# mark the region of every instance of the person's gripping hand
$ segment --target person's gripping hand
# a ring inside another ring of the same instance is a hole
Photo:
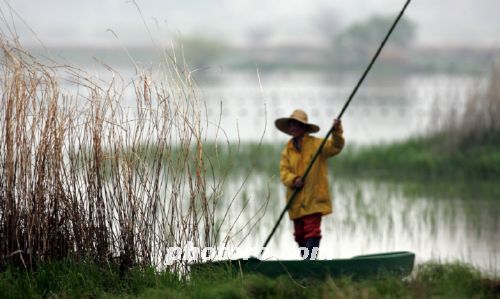
[[[343,129],[341,120],[339,119],[334,119],[333,127],[333,131],[334,131],[339,134],[342,134],[343,133]]]
[[[293,184],[294,189],[299,189],[303,187],[304,183],[303,179],[299,176],[298,176],[294,179]]]

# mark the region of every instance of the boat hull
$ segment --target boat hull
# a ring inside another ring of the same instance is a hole
[[[360,278],[378,275],[394,275],[402,277],[408,276],[411,272],[414,266],[415,254],[410,252],[390,252],[385,253],[357,256],[350,259],[316,260],[311,261],[301,260],[260,260],[255,258],[220,261],[192,265],[191,269],[195,271],[202,270],[212,271],[221,269],[245,273],[256,273],[271,277],[276,277],[282,275],[286,275],[295,278],[319,278],[343,276],[349,276],[355,278]]]

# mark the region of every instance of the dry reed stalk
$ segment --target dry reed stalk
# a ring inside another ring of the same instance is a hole
[[[69,67],[54,67],[42,63],[2,38],[1,47],[4,53],[2,61],[0,117],[2,118],[0,144],[0,267],[10,263],[32,268],[39,262],[57,260],[68,257],[77,259],[88,258],[101,262],[116,261],[125,269],[133,265],[165,265],[169,246],[182,246],[189,240],[200,246],[213,246],[215,242],[215,211],[220,199],[223,177],[208,185],[201,122],[201,107],[197,100],[196,89],[189,75],[174,64],[165,69],[163,80],[154,80],[152,73],[144,72],[131,82],[134,92],[135,112],[121,105],[128,89],[118,77],[107,84],[93,80],[82,72]],[[79,94],[68,94],[60,92],[59,82],[61,73],[70,74],[72,83],[78,86]]]

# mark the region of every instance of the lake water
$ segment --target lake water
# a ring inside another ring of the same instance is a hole
[[[433,260],[442,261],[458,261],[470,263],[488,272],[497,274],[500,270],[500,206],[497,200],[481,195],[444,195],[438,190],[446,186],[429,187],[429,182],[413,182],[410,187],[408,183],[340,178],[330,182],[334,199],[334,213],[323,218],[321,247],[320,248],[319,259],[347,258],[357,255],[393,251],[411,251],[416,254],[417,262]],[[221,205],[221,215],[229,208],[224,232],[232,238],[230,244],[245,249],[240,257],[256,256],[271,230],[284,206],[284,188],[277,179],[254,176],[236,198],[232,206]],[[299,252],[293,238],[293,223],[285,216],[265,252],[263,258],[274,259],[299,259]],[[233,180],[227,187],[228,203],[243,180]],[[485,192],[495,184],[483,186]],[[473,188],[474,186],[460,186],[460,188]],[[221,241],[227,235],[222,234]]]
[[[206,114],[210,124],[208,136],[214,138],[217,123],[223,128],[229,140],[257,141],[261,138],[265,141],[285,141],[288,137],[274,128],[274,119],[289,116],[293,110],[299,108],[305,110],[309,116],[309,121],[319,125],[322,129],[317,135],[322,136],[326,133],[348,98],[359,77],[352,75],[331,75],[311,73],[280,72],[260,75],[260,83],[257,73],[244,73],[220,74],[221,80],[200,85],[201,98],[206,107]],[[343,117],[345,135],[348,141],[358,144],[380,143],[403,139],[416,134],[424,134],[439,125],[443,116],[452,111],[459,113],[470,86],[476,81],[471,78],[462,76],[435,76],[409,76],[367,79],[360,89]]]
[[[277,130],[274,126],[275,119],[289,116],[294,109],[303,109],[309,116],[309,121],[320,126],[321,130],[315,135],[322,136],[326,133],[348,98],[359,77],[359,74],[330,74],[311,72],[298,72],[286,71],[262,73],[245,71],[239,72],[209,70],[205,75],[202,70],[196,92],[202,112],[202,123],[204,127],[204,136],[208,139],[223,141],[286,141],[287,136]],[[463,107],[462,103],[470,90],[479,81],[467,76],[431,75],[391,76],[379,77],[369,75],[357,93],[343,117],[345,136],[349,142],[359,144],[368,144],[394,141],[418,134],[424,134],[440,125],[444,116],[450,113],[460,113]],[[119,70],[124,79],[125,90],[122,104],[125,110],[135,114],[135,92],[129,83],[131,78],[137,78],[132,69],[124,68]],[[94,75],[105,81],[111,80],[112,74],[101,70]],[[154,77],[157,82],[166,82],[164,74],[155,73]],[[75,92],[71,83],[62,87],[64,91]]]

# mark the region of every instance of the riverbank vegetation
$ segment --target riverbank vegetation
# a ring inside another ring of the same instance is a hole
[[[0,295],[9,298],[141,298],[321,298],[328,297],[353,298],[500,298],[500,281],[483,275],[479,271],[464,264],[448,264],[428,263],[420,265],[412,277],[402,280],[396,277],[383,276],[362,280],[354,280],[348,277],[336,278],[328,278],[324,280],[295,280],[290,277],[283,276],[276,278],[270,278],[258,275],[237,274],[224,272],[214,273],[193,274],[190,278],[179,276],[169,271],[158,271],[149,267],[133,267],[124,274],[118,267],[97,265],[93,262],[73,262],[63,260],[39,265],[37,270],[26,272],[17,268],[8,268],[0,273]]]
[[[175,57],[165,53],[165,63],[154,70],[143,70],[135,63],[137,75],[129,82],[105,64],[112,78],[109,82],[93,77],[81,70],[60,64],[47,58],[42,62],[24,50],[15,38],[9,39],[1,33],[0,38],[1,60],[0,83],[2,98],[0,105],[0,228],[0,270],[9,265],[27,269],[37,269],[39,264],[70,259],[74,261],[89,260],[102,265],[116,265],[124,271],[133,266],[155,266],[164,264],[169,246],[182,246],[190,240],[196,246],[212,246],[216,240],[227,241],[215,219],[215,212],[221,192],[223,176],[206,180],[206,161],[202,151],[201,106],[197,99],[196,89],[188,71],[179,66]],[[137,152],[147,152],[157,158],[146,163]],[[186,265],[174,264],[172,271],[179,271]],[[133,100],[126,105],[123,98],[128,96]],[[155,76],[162,76],[163,80],[154,80]]]
[[[500,144],[499,140],[492,139],[479,141],[475,144],[470,144],[477,141],[464,140],[463,147],[450,149],[441,147],[449,136],[440,134],[432,137],[415,138],[405,141],[392,144],[371,146],[347,151],[332,164],[334,169],[339,173],[345,174],[378,177],[401,177],[421,179],[484,179],[494,179],[500,177],[500,151],[498,151]]]

